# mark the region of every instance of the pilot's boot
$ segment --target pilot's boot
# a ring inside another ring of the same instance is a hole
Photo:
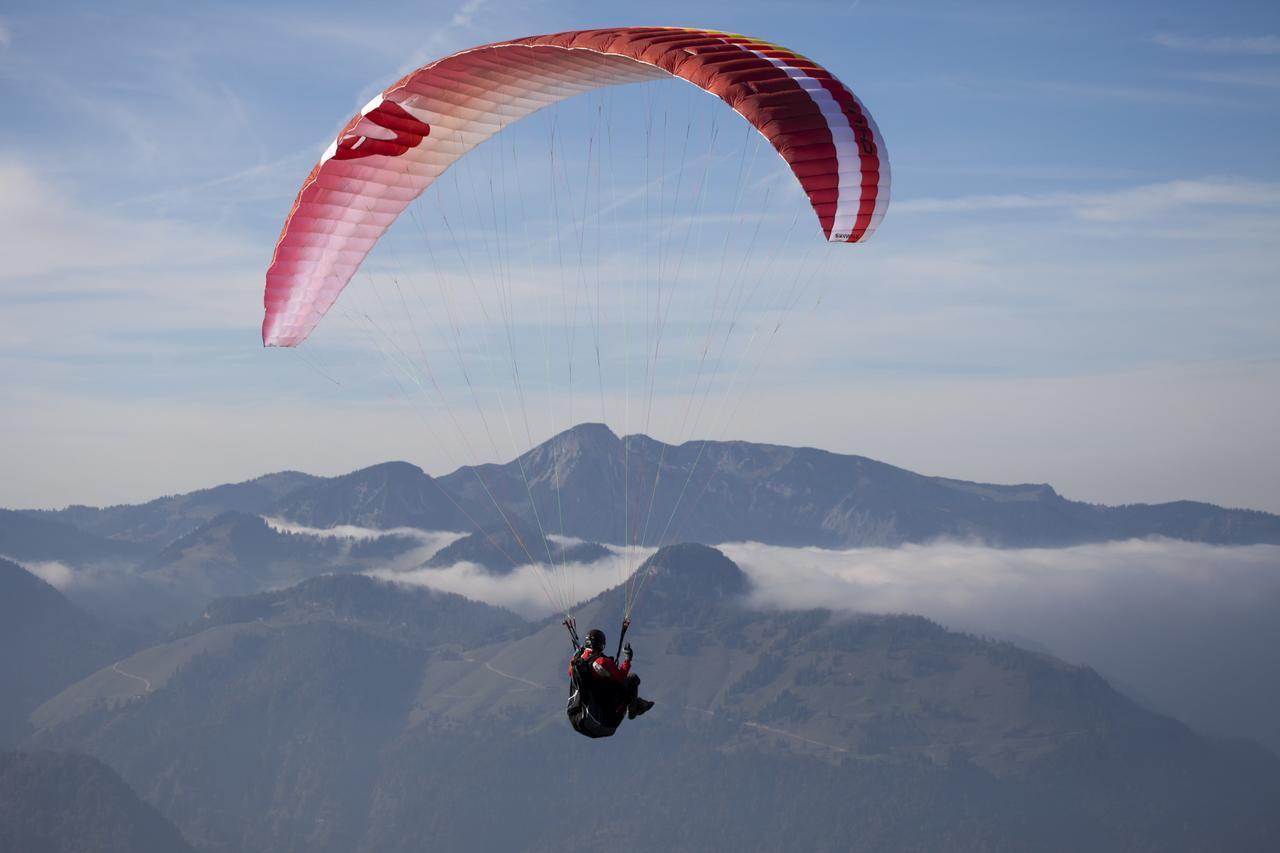
[[[637,697],[628,707],[628,719],[633,719],[644,714],[656,704],[652,701]]]

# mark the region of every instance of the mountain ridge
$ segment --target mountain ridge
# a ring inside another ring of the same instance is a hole
[[[425,836],[447,849],[597,849],[601,832],[642,838],[668,849],[992,849],[1078,850],[1196,850],[1226,843],[1234,850],[1266,850],[1280,824],[1272,806],[1280,791],[1280,760],[1257,747],[1213,741],[1131,702],[1089,668],[947,630],[921,617],[843,615],[824,610],[776,611],[748,607],[746,575],[717,550],[692,543],[659,551],[641,571],[652,572],[631,638],[644,693],[659,705],[602,744],[571,733],[563,712],[569,643],[555,619],[521,625],[485,606],[363,578],[337,577],[215,607],[223,616],[173,644],[184,658],[158,679],[162,646],[124,662],[125,671],[153,683],[124,699],[104,680],[102,702],[71,692],[48,702],[30,747],[85,750],[111,765],[190,837],[209,841],[209,850],[409,851]],[[598,816],[571,808],[583,786],[623,778],[631,808]],[[611,626],[621,613],[623,589],[614,587],[578,608],[579,626]],[[671,815],[656,831],[649,815]],[[779,809],[793,817],[780,831]],[[504,821],[482,820],[496,809]]]
[[[267,474],[245,481],[214,486],[189,492],[162,496],[140,504],[122,504],[100,507],[73,504],[61,509],[23,510],[28,515],[65,522],[85,531],[110,539],[152,547],[162,547],[226,511],[261,512],[286,494],[320,478],[295,471],[281,471]]]
[[[447,531],[505,530],[510,524],[607,545],[659,546],[675,540],[704,542],[757,541],[772,545],[835,548],[923,543],[939,539],[969,539],[1000,547],[1055,547],[1158,535],[1217,544],[1280,544],[1280,515],[1189,500],[1110,506],[1066,499],[1047,483],[996,484],[925,475],[867,457],[819,449],[740,441],[692,440],[673,446],[640,434],[618,437],[605,424],[587,423],[565,430],[507,462],[488,462],[433,476],[409,462],[391,460],[327,479],[288,471],[139,504],[96,509],[75,506],[59,511],[7,511],[11,527],[16,515],[84,526],[84,533],[111,537],[123,547],[160,549],[229,510],[275,516],[306,527],[327,528],[343,525],[381,529],[405,527]],[[7,539],[0,524],[0,554]]]
[[[435,529],[501,528],[515,519],[553,533],[608,544],[663,545],[674,539],[711,543],[751,540],[773,545],[839,548],[923,543],[941,538],[973,539],[1001,547],[1052,547],[1158,535],[1222,544],[1280,544],[1280,517],[1254,510],[1233,510],[1195,501],[1107,506],[1069,500],[1045,483],[994,484],[923,475],[866,457],[811,448],[732,441],[691,441],[672,446],[642,435],[616,436],[603,424],[586,424],[564,431],[509,462],[466,466],[434,479],[436,487],[453,499],[445,510],[387,520]],[[332,511],[331,523],[366,523],[380,520],[366,513]],[[630,495],[631,513],[623,514],[623,495]],[[306,524],[285,506],[282,516]]]

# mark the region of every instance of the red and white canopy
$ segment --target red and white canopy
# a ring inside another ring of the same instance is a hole
[[[263,342],[269,346],[293,346],[302,342],[320,321],[379,238],[402,211],[457,159],[509,124],[558,101],[596,88],[675,76],[714,94],[746,118],[786,160],[808,195],[825,236],[835,243],[867,240],[882,218],[889,200],[890,176],[885,146],[869,113],[845,85],[816,63],[782,47],[745,36],[683,28],[617,28],[535,36],[472,48],[433,62],[409,74],[373,100],[352,119],[307,177],[287,218],[266,278]]]

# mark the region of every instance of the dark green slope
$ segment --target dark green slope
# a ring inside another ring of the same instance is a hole
[[[38,705],[65,687],[110,662],[129,647],[125,636],[102,625],[70,603],[61,593],[17,564],[0,558],[0,747],[15,743],[30,730],[27,717]]]
[[[141,801],[116,773],[96,759],[87,756],[46,752],[28,753],[0,752],[0,850],[20,853],[191,853],[192,849],[177,830],[153,807]]]
[[[491,731],[412,732],[391,751],[375,801],[382,806],[360,851],[413,851],[424,837],[449,850],[598,851],[601,837],[625,838],[633,845],[662,850],[855,851],[1265,851],[1273,849],[1275,786],[1256,787],[1258,777],[1240,773],[1256,756],[1151,762],[1119,749],[1108,757],[1092,756],[1080,767],[1046,764],[1019,778],[1000,777],[966,763],[842,759],[827,761],[758,745],[722,746],[736,740],[734,720],[714,720],[687,730],[661,722],[632,726],[626,737],[598,743],[579,738],[525,737],[514,741],[497,738]],[[1250,769],[1274,779],[1274,763]],[[400,792],[415,791],[412,802]]]

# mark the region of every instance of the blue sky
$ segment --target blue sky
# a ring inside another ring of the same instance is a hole
[[[0,506],[131,501],[290,467],[331,474],[390,458],[407,458],[434,472],[495,455],[459,439],[476,427],[455,376],[445,396],[459,411],[452,420],[432,398],[405,403],[360,335],[359,315],[339,317],[311,354],[262,350],[259,344],[262,275],[297,185],[344,120],[379,90],[420,63],[474,44],[542,32],[639,22],[708,27],[762,36],[814,57],[849,83],[873,112],[887,141],[894,174],[894,202],[879,234],[823,270],[821,308],[797,310],[753,385],[697,428],[702,435],[824,446],[935,474],[999,482],[1050,482],[1069,497],[1108,503],[1194,498],[1280,512],[1280,246],[1280,13],[1273,4],[1111,3],[648,3],[640,18],[602,3],[462,3],[346,4],[94,4],[9,2],[0,13],[0,187]],[[713,214],[729,209],[741,132],[700,114],[716,106],[660,88],[569,106],[509,141],[536,146],[556,120],[564,169],[580,159],[593,104],[620,113],[640,102],[724,131],[707,149],[709,186],[685,276],[693,279],[719,261]],[[453,262],[435,268],[409,232],[395,235],[400,252],[370,259],[383,289],[353,294],[348,311],[375,304],[401,261],[420,279],[459,275]],[[580,402],[573,413],[551,387],[528,432],[536,439],[600,411]],[[661,438],[690,438],[674,392],[655,425]],[[490,236],[477,215],[458,219],[473,252]],[[496,148],[468,166],[473,183],[513,148]],[[615,430],[637,429],[639,415],[609,405]],[[540,273],[530,261],[527,304],[538,302]],[[792,221],[780,186],[776,221]],[[622,400],[615,375],[606,389],[612,405]],[[500,453],[522,449],[519,428]],[[754,188],[771,186],[767,164]]]

